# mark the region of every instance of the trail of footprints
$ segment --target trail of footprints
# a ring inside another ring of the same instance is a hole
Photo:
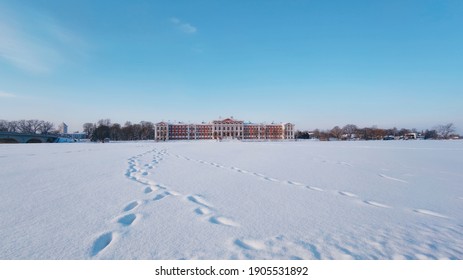
[[[168,197],[177,197],[182,201],[194,205],[193,213],[197,214],[200,220],[204,220],[216,225],[235,227],[241,226],[232,219],[221,215],[201,194],[189,194],[185,195],[173,190],[164,184],[153,181],[147,178],[149,174],[153,174],[153,169],[163,160],[165,155],[167,154],[165,150],[158,151],[154,149],[135,156],[128,159],[128,168],[124,174],[127,178],[143,186],[143,191],[144,197],[141,199],[130,201],[122,208],[122,213],[111,220],[113,225],[119,226],[116,230],[106,232],[97,237],[93,244],[90,254],[91,257],[96,257],[109,248],[115,243],[118,238],[126,232],[139,221],[142,217],[141,213],[136,213],[139,207],[148,203],[158,202]],[[141,158],[150,154],[154,154],[151,163],[141,164]]]
[[[309,190],[323,192],[329,192],[323,188],[316,187],[295,181],[287,180],[280,180],[267,175],[242,169],[234,166],[228,167],[218,163],[203,161],[205,160],[198,160],[183,156],[184,155],[174,155],[175,157],[189,161],[191,161],[206,165],[209,165],[214,167],[226,169],[240,173],[244,174],[248,174],[258,178],[264,180],[277,183],[302,187]],[[371,206],[387,209],[391,209],[394,207],[376,201],[370,200],[363,200],[356,194],[345,191],[330,191],[329,193],[336,195],[340,195],[354,200],[359,200],[365,204]],[[443,218],[449,219],[449,217],[433,211],[424,209],[407,209],[407,211],[430,216],[434,217]],[[407,181],[382,174],[378,174],[378,176],[385,179],[399,182],[404,183],[408,183]],[[345,165],[351,167],[353,166],[346,162],[339,162],[338,164]]]
[[[216,211],[214,207],[203,198],[202,196],[198,195],[191,195],[186,198],[191,202],[194,203],[199,207],[194,210],[195,213],[201,216],[203,216],[210,222],[214,224],[222,225],[227,226],[237,227],[240,225],[231,219],[220,215],[216,215]]]
[[[282,180],[263,174],[246,170],[233,166],[227,167],[222,164],[193,159],[180,155],[170,154],[165,150],[152,149],[144,153],[128,158],[128,167],[125,173],[126,178],[135,182],[142,187],[143,198],[128,202],[122,209],[121,213],[111,220],[112,226],[116,226],[115,230],[106,232],[97,237],[93,243],[90,252],[90,257],[97,257],[103,252],[107,250],[126,232],[143,218],[141,214],[137,213],[137,209],[145,204],[158,202],[169,197],[173,197],[190,204],[194,205],[193,211],[198,217],[200,221],[206,221],[214,225],[233,227],[241,226],[231,218],[221,215],[214,206],[210,203],[200,194],[182,194],[163,184],[150,180],[149,175],[153,174],[156,166],[163,161],[165,155],[171,155],[181,159],[228,170],[249,175],[261,180],[304,188],[308,190],[328,193],[334,195],[340,195],[354,201],[360,201],[370,206],[386,209],[390,209],[394,207],[376,201],[368,200],[363,200],[356,194],[345,191],[331,191],[318,187],[290,180]],[[255,250],[259,250],[264,246],[257,241],[253,241],[237,239],[235,245],[242,248]],[[424,209],[407,209],[411,212],[432,217],[449,219],[449,217],[433,211]],[[381,177],[385,179],[407,183],[406,181],[381,174],[377,174]],[[142,164],[142,158],[151,154],[153,155],[152,160],[148,163]],[[341,164],[348,166],[353,166],[348,163],[341,162]]]

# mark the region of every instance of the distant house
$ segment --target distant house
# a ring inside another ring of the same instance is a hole
[[[416,140],[417,138],[417,133],[408,133],[404,135],[405,140],[410,140],[408,139]]]

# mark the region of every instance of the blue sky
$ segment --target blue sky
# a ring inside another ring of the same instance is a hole
[[[73,131],[82,130],[82,124],[106,118],[118,123],[161,120],[201,122],[230,116],[247,121],[262,122],[294,122],[298,129],[326,129],[351,123],[361,126],[402,127],[422,129],[453,121],[461,134],[463,126],[463,1],[429,0],[346,1],[340,0],[294,0],[228,1],[224,0],[146,1],[124,1],[0,0],[0,119],[12,120],[37,118],[58,123],[65,121]]]

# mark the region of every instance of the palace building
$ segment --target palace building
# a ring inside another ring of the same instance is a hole
[[[212,139],[269,140],[275,140],[294,139],[294,124],[289,123],[275,124],[264,124],[262,123],[258,124],[236,120],[231,117],[221,120],[215,120],[211,123],[191,124],[162,122],[155,124],[155,140],[159,141],[176,140],[189,140]]]

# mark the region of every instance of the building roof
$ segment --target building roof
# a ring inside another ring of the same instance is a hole
[[[242,123],[244,122],[240,120],[236,120],[231,117],[229,118],[228,118],[221,120],[214,120],[213,123],[224,123],[229,124],[227,123],[233,124],[238,123]]]
[[[269,124],[263,123],[259,123],[245,122],[241,120],[237,120],[232,117],[223,119],[219,120],[215,120],[211,122],[213,123],[203,123],[205,122],[199,123],[189,123],[177,122],[173,123],[169,122],[164,122],[164,121],[154,124],[157,126],[162,126],[173,125],[171,126],[180,125],[201,125],[224,124],[242,124],[246,126],[272,126],[291,125],[295,126],[293,125],[295,124],[287,122],[285,123],[273,123]]]

